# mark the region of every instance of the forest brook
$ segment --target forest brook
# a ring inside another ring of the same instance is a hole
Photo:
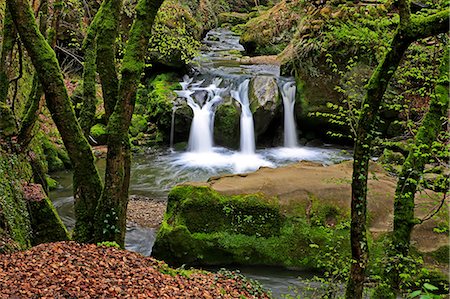
[[[173,298],[398,299],[449,299],[450,256],[449,199],[450,180],[449,73],[450,1],[438,0],[313,0],[0,0],[0,298]]]

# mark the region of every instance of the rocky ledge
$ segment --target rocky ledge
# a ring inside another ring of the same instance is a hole
[[[324,257],[334,252],[342,259],[349,258],[349,227],[352,163],[348,162],[325,167],[319,164],[302,162],[288,166],[275,169],[263,168],[253,173],[241,175],[230,175],[214,178],[205,183],[189,183],[175,187],[169,195],[168,208],[153,250],[154,256],[173,264],[229,264],[270,265],[320,269]],[[382,256],[387,245],[385,236],[392,230],[393,202],[396,179],[390,176],[379,165],[371,164],[370,171],[368,201],[368,216],[372,257]],[[434,218],[416,227],[413,234],[412,243],[421,252],[431,256],[436,252],[448,253],[449,236],[435,229],[448,222],[448,216],[445,209]],[[439,194],[428,192],[428,194],[418,194],[416,200],[416,216],[425,216],[439,202]],[[448,266],[448,254],[443,263]]]

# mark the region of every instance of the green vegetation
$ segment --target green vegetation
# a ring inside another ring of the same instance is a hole
[[[300,267],[323,270],[328,268],[326,263],[327,253],[330,248],[337,250],[342,258],[348,255],[348,224],[343,222],[343,218],[336,215],[337,211],[332,207],[313,205],[311,219],[305,216],[304,211],[293,216],[285,216],[281,212],[276,199],[270,199],[258,194],[234,196],[224,196],[206,187],[179,186],[174,188],[169,195],[168,211],[158,234],[157,241],[153,250],[155,256],[176,264],[208,264],[212,265],[219,264],[275,265],[289,267]],[[334,224],[338,226],[333,228],[329,226],[331,217],[336,217]]]
[[[140,85],[137,94],[135,113],[134,113],[131,124],[130,131],[131,136],[135,137],[132,142],[142,145],[144,144],[167,143],[170,137],[171,119],[173,106],[173,102],[176,98],[176,95],[173,91],[180,88],[178,83],[178,79],[176,73],[163,73],[149,79],[146,85]]]
[[[152,64],[157,62],[174,67],[178,67],[188,63],[198,52],[200,45],[199,41],[202,31],[201,24],[194,17],[194,15],[188,7],[181,5],[176,1],[166,0],[159,11],[152,30],[152,34],[150,38],[149,53],[148,61]]]
[[[20,249],[28,248],[31,244],[31,235],[32,233],[30,220],[26,203],[21,186],[22,181],[26,176],[31,177],[31,170],[26,161],[22,160],[17,156],[7,152],[0,148],[0,214],[5,227],[1,232],[3,233],[7,233]],[[0,249],[0,251],[4,251],[6,249]]]

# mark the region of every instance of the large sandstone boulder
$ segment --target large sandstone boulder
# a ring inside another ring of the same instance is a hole
[[[255,129],[255,135],[257,138],[266,132],[269,126],[273,125],[273,121],[281,115],[281,107],[282,103],[277,83],[275,77],[265,76],[258,76],[251,79],[249,86],[249,95],[250,107],[253,114]]]
[[[329,249],[337,250],[341,258],[349,257],[349,227],[352,163],[348,162],[326,167],[321,165],[307,162],[303,162],[277,169],[263,168],[251,174],[230,175],[214,178],[204,183],[189,183],[174,188],[169,195],[168,208],[153,250],[154,256],[174,264],[251,264],[296,267],[317,268],[321,258],[327,254]],[[391,177],[377,165],[373,164],[370,170],[368,198],[368,215],[370,238],[376,241],[371,244],[373,254],[384,252],[382,241],[377,242],[380,236],[392,230],[393,206],[393,197],[396,185],[396,179]],[[449,235],[436,232],[432,229],[448,222],[448,215],[443,214],[418,226],[413,231],[412,244],[422,252],[434,252],[448,245]],[[434,206],[437,194],[431,194],[431,198],[418,193],[416,215],[421,218]]]

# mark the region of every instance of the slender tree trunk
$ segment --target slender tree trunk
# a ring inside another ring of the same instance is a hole
[[[74,167],[74,178],[73,182],[74,188],[76,223],[74,234],[75,239],[82,242],[91,242],[94,230],[94,219],[95,209],[102,190],[102,184],[94,162],[94,158],[89,144],[84,136],[77,120],[64,83],[62,74],[55,53],[40,32],[35,20],[28,0],[8,0],[7,3],[17,29],[35,68],[44,90],[48,107],[61,135]]]
[[[44,103],[42,97],[44,92],[40,83],[39,80],[38,74],[35,72],[33,76],[32,84],[32,88],[25,106],[25,114],[22,121],[18,136],[18,139],[23,149],[26,149],[33,138],[32,133],[34,126],[42,107]],[[39,22],[39,28],[41,33],[45,36],[47,36],[48,3],[46,0],[45,0],[40,3]]]
[[[119,81],[117,75],[115,55],[115,46],[117,37],[122,4],[122,0],[105,0],[88,29],[88,32],[84,43],[85,59],[83,79],[83,106],[80,117],[80,122],[85,135],[88,136],[93,123],[96,107],[95,75],[97,70],[99,74],[102,88],[105,112],[105,119],[108,120],[113,111],[118,98]]]
[[[354,158],[352,182],[351,223],[351,238],[352,260],[351,270],[346,292],[346,298],[352,298],[357,299],[362,298],[365,275],[368,259],[368,247],[366,234],[367,186],[368,169],[370,156],[370,150],[373,139],[374,127],[383,95],[387,87],[389,81],[397,68],[409,43],[402,38],[401,34],[397,33],[394,38],[389,49],[384,58],[370,79],[366,96],[363,102],[363,106],[357,129],[357,137],[354,152]]]
[[[421,222],[414,217],[414,200],[420,178],[422,177],[425,165],[430,160],[432,146],[448,117],[449,97],[449,50],[447,45],[440,69],[440,78],[435,88],[435,93],[431,98],[430,106],[421,125],[415,138],[415,142],[404,163],[399,178],[395,194],[394,209],[394,222],[393,241],[394,249],[392,255],[398,255],[407,256],[409,252],[411,232],[415,224]],[[398,288],[399,280],[398,273],[393,273],[391,284],[394,288]]]
[[[8,97],[9,84],[7,58],[12,51],[13,50],[14,44],[16,37],[16,32],[13,21],[11,15],[6,8],[5,14],[5,18],[3,22],[3,26],[2,47],[0,55],[0,102],[6,103],[7,95]]]
[[[84,56],[83,85],[83,105],[80,114],[80,124],[86,138],[88,138],[92,126],[94,122],[96,107],[96,50],[97,44],[95,39],[97,27],[97,18],[94,19],[89,27],[83,44]]]
[[[97,68],[100,78],[102,89],[105,112],[105,119],[108,121],[113,112],[118,99],[119,87],[119,82],[117,74],[115,57],[116,53],[116,49],[115,45],[118,34],[120,16],[120,12],[122,7],[122,0],[106,0],[102,5],[102,12],[99,16],[99,19],[97,31]]]
[[[417,17],[411,20],[409,9],[409,2],[405,0],[400,0],[399,7],[401,20],[390,46],[381,62],[372,75],[368,85],[366,94],[363,104],[360,118],[358,122],[356,144],[355,142],[352,184],[351,221],[351,237],[352,263],[346,291],[346,299],[362,299],[366,269],[368,260],[368,247],[366,233],[367,187],[368,170],[371,146],[374,138],[374,128],[384,93],[405,52],[412,41],[431,35],[448,30],[448,9],[429,17]]]
[[[130,175],[131,152],[128,132],[134,108],[137,87],[145,65],[145,55],[151,32],[151,28],[158,10],[164,0],[140,0],[136,8],[137,15],[130,32],[130,37],[127,44],[123,61],[119,91],[119,100],[110,118],[108,126],[108,150],[104,192],[98,206],[96,218],[97,224],[97,239],[115,241],[123,247],[126,225],[126,216]]]
[[[2,47],[0,55],[0,136],[11,136],[16,134],[15,119],[12,111],[7,102],[8,93],[10,84],[8,74],[8,63],[7,58],[13,50],[14,45],[17,34],[13,23],[11,15],[6,8],[5,15],[3,26],[3,34]]]

